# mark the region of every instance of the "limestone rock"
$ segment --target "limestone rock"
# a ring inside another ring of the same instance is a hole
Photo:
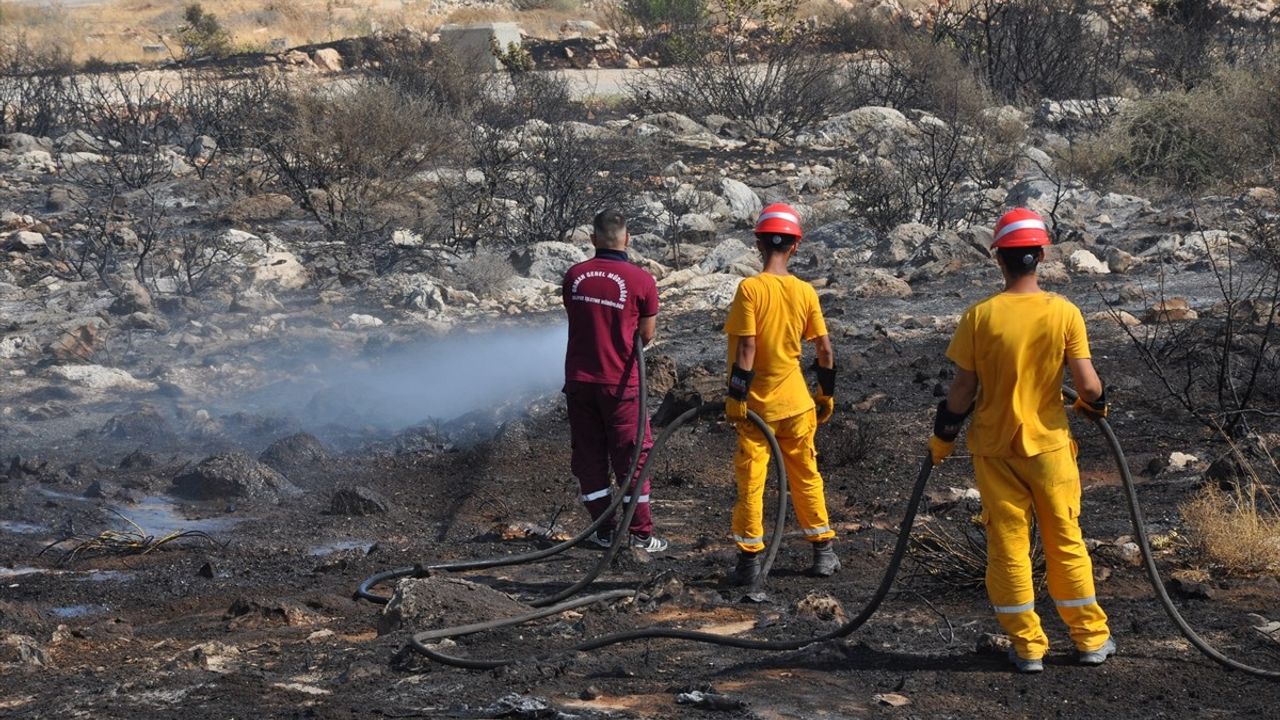
[[[315,51],[312,56],[312,60],[317,67],[323,71],[328,72],[341,72],[343,68],[341,55],[336,49],[330,48],[322,48]]]
[[[721,182],[721,195],[728,204],[730,209],[730,217],[735,221],[741,223],[751,223],[758,216],[764,206],[755,191],[742,182],[729,178],[723,178]]]
[[[285,251],[268,252],[265,257],[251,268],[251,285],[255,287],[270,285],[283,289],[294,290],[305,287],[309,281],[309,271],[293,253]]]
[[[581,246],[563,242],[546,241],[531,244],[516,251],[511,258],[512,265],[518,272],[527,277],[547,282],[560,283],[563,279],[566,272],[574,265],[589,258],[586,252]]]
[[[1136,262],[1136,258],[1131,254],[1115,246],[1112,246],[1107,249],[1105,257],[1107,265],[1111,273],[1121,274],[1125,274],[1133,267]]]
[[[1143,320],[1148,323],[1193,321],[1198,319],[1198,313],[1190,307],[1185,298],[1176,297],[1164,300],[1151,307],[1147,312]]]
[[[1108,264],[1104,263],[1095,255],[1091,252],[1085,249],[1078,249],[1071,254],[1068,260],[1069,267],[1076,273],[1098,275],[1111,273]]]
[[[37,252],[43,250],[47,244],[44,237],[41,233],[29,231],[18,231],[11,236],[5,244],[5,249],[17,252]]]
[[[51,375],[93,390],[119,390],[137,392],[150,392],[157,389],[156,383],[137,379],[122,369],[104,367],[100,365],[55,365],[48,370]]]
[[[883,269],[875,268],[858,268],[853,271],[850,281],[853,286],[851,293],[855,296],[864,298],[877,297],[888,297],[905,298],[912,294],[912,287],[904,280]]]

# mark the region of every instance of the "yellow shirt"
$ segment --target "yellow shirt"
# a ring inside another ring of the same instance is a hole
[[[810,284],[796,277],[763,273],[743,280],[738,286],[725,326],[728,337],[728,360],[730,369],[736,360],[739,336],[755,336],[756,350],[753,368],[755,375],[748,398],[748,407],[767,421],[783,420],[811,410],[815,406],[800,364],[802,343],[826,335],[827,331],[816,292]]]
[[[1061,393],[1065,359],[1091,357],[1084,321],[1079,309],[1065,298],[1049,292],[1021,294],[1000,293],[969,307],[963,316],[947,350],[947,356],[961,368],[976,372],[979,384],[976,406],[967,434],[967,444],[974,455],[993,457],[1029,457],[1065,447],[1071,439]]]

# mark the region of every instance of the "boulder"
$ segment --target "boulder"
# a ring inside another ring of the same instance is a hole
[[[510,22],[496,22],[468,25],[447,24],[439,28],[440,46],[448,49],[455,58],[468,70],[474,72],[490,72],[503,69],[503,65],[495,55],[495,49],[505,53],[513,46],[519,48],[522,44],[522,32],[518,24]]]
[[[1198,312],[1190,308],[1186,298],[1175,297],[1164,300],[1149,308],[1143,319],[1145,323],[1177,322],[1198,320]]]
[[[34,151],[43,151],[47,152],[52,150],[52,144],[47,138],[39,138],[23,133],[12,133],[0,135],[0,149],[4,149],[16,154]]]
[[[1107,266],[1111,273],[1120,274],[1124,274],[1128,272],[1136,262],[1135,256],[1115,246],[1112,246],[1107,249],[1105,256]]]
[[[1103,274],[1109,274],[1110,270],[1107,264],[1101,261],[1098,257],[1088,250],[1084,249],[1079,249],[1072,252],[1068,260],[1068,264],[1071,270],[1077,273],[1098,275]]]
[[[1057,130],[1080,129],[1102,124],[1105,120],[1119,112],[1129,102],[1121,97],[1103,97],[1096,100],[1043,100],[1036,110],[1035,119],[1038,124]]]
[[[876,244],[877,236],[874,230],[860,221],[856,220],[842,220],[823,225],[807,232],[804,237],[804,244],[821,243],[832,249],[848,249],[866,251],[869,258],[871,249]]]
[[[155,311],[150,292],[144,285],[131,277],[119,281],[117,287],[113,288],[116,298],[109,308],[110,313],[121,315],[129,315],[135,313],[149,313]]]
[[[282,311],[285,306],[271,293],[262,289],[249,288],[236,294],[230,303],[229,311],[235,313],[244,313],[263,316]]]
[[[0,637],[0,667],[8,666],[13,667],[43,667],[50,664],[50,658],[45,649],[34,639],[28,636],[5,632]]]
[[[274,251],[267,253],[263,259],[251,267],[251,286],[258,287],[269,285],[288,290],[300,289],[306,286],[309,280],[309,272],[293,253],[285,251]]]
[[[54,365],[48,369],[49,375],[95,390],[118,390],[136,392],[151,392],[157,390],[157,385],[151,382],[137,379],[123,369],[106,367],[99,365]]]
[[[18,359],[33,356],[40,351],[34,338],[29,335],[11,335],[0,339],[0,360],[7,359]]]
[[[717,273],[729,271],[736,266],[745,263],[749,264],[753,261],[758,262],[758,253],[755,248],[749,247],[737,238],[727,238],[720,243],[697,264],[698,271],[704,274]]]
[[[14,252],[37,252],[43,250],[47,244],[44,237],[41,233],[23,230],[16,232],[9,237],[5,244],[5,249]]]
[[[700,213],[688,213],[681,216],[678,221],[677,234],[681,242],[690,243],[710,243],[715,241],[717,234],[717,224],[707,215]]]
[[[740,181],[725,177],[721,182],[721,195],[728,204],[730,209],[730,217],[736,222],[749,224],[754,221],[761,211],[763,207],[761,200],[752,189]]]
[[[327,460],[329,456],[321,442],[314,436],[308,433],[301,432],[277,440],[267,447],[258,457],[258,461],[287,476],[291,470]]]
[[[425,273],[395,273],[381,277],[371,285],[374,292],[384,302],[394,307],[430,312],[442,312],[446,306],[440,286],[440,282],[435,278]]]
[[[385,513],[389,510],[390,505],[382,495],[364,486],[341,487],[335,491],[330,501],[330,513],[335,515],[352,516],[366,516]]]
[[[934,232],[932,227],[919,223],[904,223],[891,230],[885,238],[878,243],[871,257],[871,261],[878,265],[895,266],[908,260],[925,242]]]
[[[376,626],[380,636],[402,629],[419,630],[440,626],[442,618],[447,618],[449,624],[460,625],[512,617],[529,612],[529,608],[512,597],[484,585],[454,577],[400,579]]]
[[[87,361],[99,348],[106,323],[98,317],[70,321],[62,325],[59,335],[45,347],[45,352],[59,362]]]
[[[342,58],[341,54],[335,49],[331,48],[321,48],[314,52],[311,59],[316,66],[321,70],[327,72],[339,72],[343,70]]]
[[[642,117],[639,122],[655,126],[676,135],[690,135],[707,132],[707,129],[687,116],[673,112],[662,112]]]
[[[588,255],[582,247],[564,242],[546,241],[534,243],[519,249],[510,257],[512,265],[518,272],[527,277],[548,282],[561,283],[566,272],[574,265],[587,259]]]
[[[905,298],[912,294],[911,286],[904,280],[883,269],[875,268],[858,268],[851,273],[850,282],[852,286],[851,294],[857,297],[867,298],[872,297],[886,297]]]
[[[820,124],[809,140],[813,144],[835,147],[857,147],[879,155],[889,155],[894,146],[906,135],[914,133],[915,129],[907,117],[897,110],[890,107],[866,106],[831,118]]]
[[[175,477],[173,481],[173,493],[180,497],[193,500],[212,500],[237,498],[255,500],[278,500],[282,497],[299,494],[299,490],[273,469],[240,452],[233,452],[208,457],[193,468]]]

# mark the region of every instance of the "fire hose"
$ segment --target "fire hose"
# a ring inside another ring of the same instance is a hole
[[[440,641],[518,625],[597,603],[637,596],[637,590],[616,590],[565,600],[595,580],[609,564],[627,533],[617,531],[608,551],[587,575],[555,595],[530,603],[538,610],[514,617],[419,632],[412,636],[410,646],[417,652],[440,663],[470,669],[492,669],[519,662],[544,660],[555,656],[594,650],[634,640],[667,638],[752,650],[793,651],[815,643],[845,638],[861,627],[879,608],[892,586],[909,545],[910,535],[934,464],[926,453],[916,478],[887,568],[873,594],[858,614],[830,632],[792,640],[767,640],[726,636],[709,632],[657,626],[646,627],[600,636],[548,654],[514,658],[478,659],[451,655],[432,645]],[[649,452],[649,460],[639,474],[635,472],[642,446],[638,440],[627,488],[596,521],[572,539],[540,551],[494,559],[402,568],[373,575],[360,584],[358,596],[386,604],[387,598],[371,593],[372,587],[394,578],[425,575],[424,570],[456,571],[517,564],[547,557],[576,545],[602,524],[633,489],[641,486],[673,433],[695,418],[706,416],[722,408],[717,404],[705,404],[686,411],[663,429]],[[1122,448],[1109,422],[1103,416],[1094,419],[1110,450],[1121,475],[1130,517],[1149,579],[1159,602],[1177,629],[1200,652],[1226,668],[1271,680],[1280,679],[1280,671],[1254,667],[1225,656],[1202,638],[1185,620],[1168,594],[1154,559],[1134,482]],[[780,448],[766,423],[752,411],[747,417],[768,439],[778,480],[778,510],[762,571],[747,596],[759,600],[782,537],[789,496]],[[647,414],[643,351],[637,351],[637,366],[640,371],[640,429]],[[626,529],[638,503],[629,503],[619,527]],[[1071,388],[1063,386],[1063,396],[1071,403],[1078,397]]]

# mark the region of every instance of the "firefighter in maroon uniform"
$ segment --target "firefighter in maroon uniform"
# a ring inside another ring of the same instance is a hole
[[[595,215],[591,239],[596,249],[595,256],[568,269],[561,291],[568,319],[568,339],[565,367],[565,386],[572,445],[571,468],[579,483],[583,503],[594,520],[609,506],[614,490],[609,478],[610,466],[620,488],[624,488],[637,441],[643,443],[637,474],[642,471],[652,440],[647,417],[638,425],[639,385],[636,336],[646,345],[654,338],[659,301],[654,277],[628,261],[626,249],[630,239],[624,216],[612,209]],[[669,544],[653,534],[649,481],[623,500],[638,503],[629,529],[631,546],[651,552],[662,552]],[[609,518],[592,538],[597,545],[608,547],[612,540],[616,518]]]

